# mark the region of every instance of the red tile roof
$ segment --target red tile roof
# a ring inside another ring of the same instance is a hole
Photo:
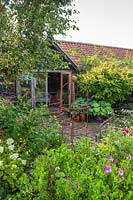
[[[59,41],[59,45],[61,49],[65,52],[76,65],[79,66],[81,65],[81,58],[84,56],[93,56],[97,51],[100,56],[107,55],[115,54],[118,58],[123,59],[124,59],[127,54],[131,56],[133,56],[133,49],[128,49],[124,48],[114,47],[98,45],[91,44],[85,43],[76,42],[66,41]]]

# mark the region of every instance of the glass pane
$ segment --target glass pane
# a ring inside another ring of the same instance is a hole
[[[46,76],[45,78],[44,74],[39,73],[38,75],[39,76],[35,78],[35,95],[36,105],[38,105],[42,103],[46,103],[46,97],[45,88],[45,84]],[[50,98],[48,95],[48,104],[50,100],[49,98]]]
[[[60,78],[61,76],[59,72],[55,73],[57,72],[51,73],[52,72],[48,73],[48,90],[50,97],[50,104],[56,105],[56,104],[58,105],[60,97],[60,82],[61,78]]]
[[[20,91],[19,92],[21,96],[26,95],[24,94],[28,93],[28,97],[31,97],[31,77],[27,75],[23,75],[22,77],[21,75],[20,82]]]

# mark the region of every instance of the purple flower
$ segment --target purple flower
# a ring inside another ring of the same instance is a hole
[[[65,124],[64,129],[71,129],[72,127],[72,125],[66,125]]]
[[[112,156],[109,156],[108,159],[110,162],[113,162],[114,160]]]
[[[104,170],[107,174],[108,173],[112,172],[112,169],[110,165],[104,165]]]
[[[131,160],[131,155],[129,155],[131,154],[127,155],[127,159],[130,160]]]
[[[68,182],[72,180],[72,179],[73,178],[70,177],[66,178],[66,182],[67,180]]]
[[[124,172],[122,169],[119,169],[118,172],[120,176],[123,176]]]

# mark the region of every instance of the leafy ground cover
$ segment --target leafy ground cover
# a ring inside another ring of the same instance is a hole
[[[0,198],[4,200],[31,200],[29,199],[38,200],[60,200],[64,199],[69,200],[77,200],[110,199],[115,200],[119,199],[123,200],[127,199],[132,200],[133,196],[133,143],[132,114],[123,115],[128,118],[127,119],[125,124],[125,118],[114,121],[116,129],[113,126],[106,130],[106,134],[97,142],[95,142],[89,138],[75,139],[73,145],[65,143],[61,145],[60,126],[55,117],[47,118],[48,112],[46,107],[41,107],[36,110],[31,109],[29,104],[32,100],[25,96],[23,98],[19,98],[16,102],[1,100],[0,105],[0,129],[1,127],[0,145]],[[122,123],[123,119],[124,126]]]
[[[132,187],[133,171],[132,169],[133,165],[132,159],[133,153],[133,139],[132,134],[126,134],[123,132],[109,130],[107,137],[102,140],[101,143],[94,143],[89,139],[85,138],[75,142],[73,149],[65,143],[58,148],[49,150],[45,149],[45,153],[37,158],[35,160],[29,174],[24,171],[24,167],[21,171],[22,164],[24,161],[16,154],[8,155],[8,159],[11,166],[9,172],[3,163],[6,161],[1,159],[1,170],[3,174],[8,174],[8,178],[3,175],[1,177],[3,190],[7,189],[5,197],[3,199],[41,199],[71,199],[108,199],[133,199],[133,185]],[[3,155],[7,156],[4,144],[2,141],[0,151],[0,155]],[[8,147],[8,151],[12,151],[9,143],[10,139],[5,142]]]

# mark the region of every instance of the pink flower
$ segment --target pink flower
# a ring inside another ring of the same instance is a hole
[[[22,97],[23,98],[27,97],[29,94],[28,90],[27,92],[24,93]]]
[[[115,164],[119,162],[118,161],[116,158],[114,161]]]
[[[109,156],[108,160],[111,162],[115,161],[114,160],[112,156]]]
[[[120,176],[123,176],[124,172],[122,169],[119,169],[118,172]]]
[[[57,111],[57,115],[58,114],[62,113],[62,109],[61,108]]]
[[[109,195],[102,193],[104,194],[101,194],[102,197],[105,197]]]
[[[11,100],[9,100],[6,102],[6,106],[10,106],[11,104]]]
[[[108,173],[112,172],[112,169],[110,165],[106,165],[104,166],[104,170],[107,174]]]
[[[2,142],[2,135],[0,135],[0,142]]]
[[[18,125],[19,124],[22,124],[24,122],[22,121],[24,120],[21,119],[17,120]]]
[[[122,131],[123,135],[129,135],[130,134],[130,130],[129,129],[125,129]]]
[[[29,99],[29,103],[32,103],[35,99],[35,97],[33,95],[31,99]]]

